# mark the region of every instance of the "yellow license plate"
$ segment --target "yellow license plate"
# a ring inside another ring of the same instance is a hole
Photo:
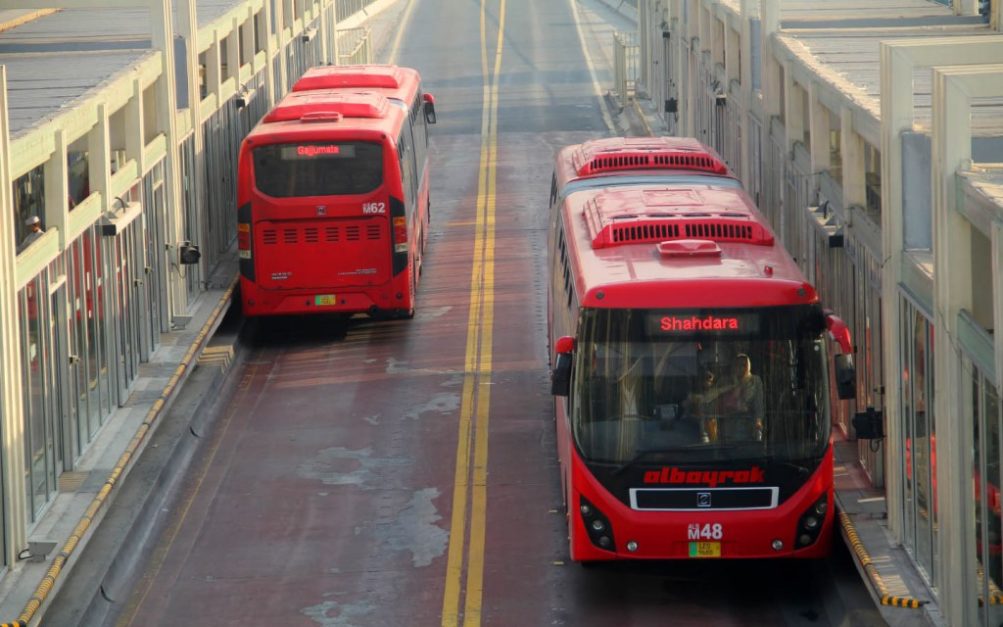
[[[721,557],[721,542],[689,542],[689,558],[717,558]]]
[[[315,295],[315,306],[327,306],[336,304],[336,299],[335,295]]]

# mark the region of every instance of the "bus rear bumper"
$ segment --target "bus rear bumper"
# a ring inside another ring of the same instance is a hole
[[[241,284],[241,299],[244,316],[341,314],[366,313],[373,315],[385,311],[394,311],[403,307],[403,298],[396,298],[389,288],[322,290],[264,290],[242,279]]]

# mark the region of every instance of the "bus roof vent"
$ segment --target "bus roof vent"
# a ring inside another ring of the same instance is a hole
[[[659,137],[637,137],[633,138],[609,138],[584,142],[573,156],[573,164],[578,176],[584,176],[619,170],[646,169],[692,170],[722,175],[728,175],[727,167],[716,154],[693,138]]]
[[[313,111],[304,114],[299,118],[301,122],[340,122],[343,117],[341,113],[336,111]]]
[[[774,244],[773,234],[750,214],[737,211],[718,211],[696,207],[674,207],[645,205],[643,201],[632,205],[630,196],[605,196],[601,194],[586,203],[584,214],[594,249],[641,243],[663,243],[675,240],[701,240],[715,242],[730,242],[769,246]]]
[[[721,257],[722,251],[717,243],[713,241],[696,239],[678,239],[680,240],[665,241],[657,244],[657,249],[661,256],[666,257]]]
[[[290,93],[270,112],[264,117],[264,122],[269,123],[299,120],[306,121],[336,121],[342,118],[379,118],[385,116],[390,102],[382,95],[369,92],[354,92],[350,93],[326,91]]]
[[[292,88],[292,92],[349,87],[360,88],[379,88],[398,89],[403,81],[403,72],[400,66],[371,64],[369,65],[334,66],[319,66],[308,69],[297,81]]]

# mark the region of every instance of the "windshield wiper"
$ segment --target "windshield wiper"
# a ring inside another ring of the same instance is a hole
[[[618,466],[613,472],[614,476],[618,475],[628,468],[632,466],[653,454],[663,454],[683,452],[691,452],[697,450],[706,450],[706,447],[701,444],[694,445],[668,448],[644,449],[639,449],[632,458]]]
[[[768,466],[783,466],[797,471],[802,475],[806,476],[811,474],[812,470],[809,466],[792,461],[779,459],[764,455],[760,457],[739,459],[727,460],[736,463],[761,463]]]

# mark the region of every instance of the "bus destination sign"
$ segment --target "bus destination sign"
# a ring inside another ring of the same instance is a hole
[[[332,157],[350,158],[354,156],[354,146],[349,145],[329,144],[299,144],[283,146],[280,154],[283,161]]]
[[[666,335],[700,333],[723,334],[744,334],[757,333],[759,329],[759,318],[757,314],[744,312],[740,313],[723,311],[717,312],[658,311],[649,313],[646,322],[648,335]]]

